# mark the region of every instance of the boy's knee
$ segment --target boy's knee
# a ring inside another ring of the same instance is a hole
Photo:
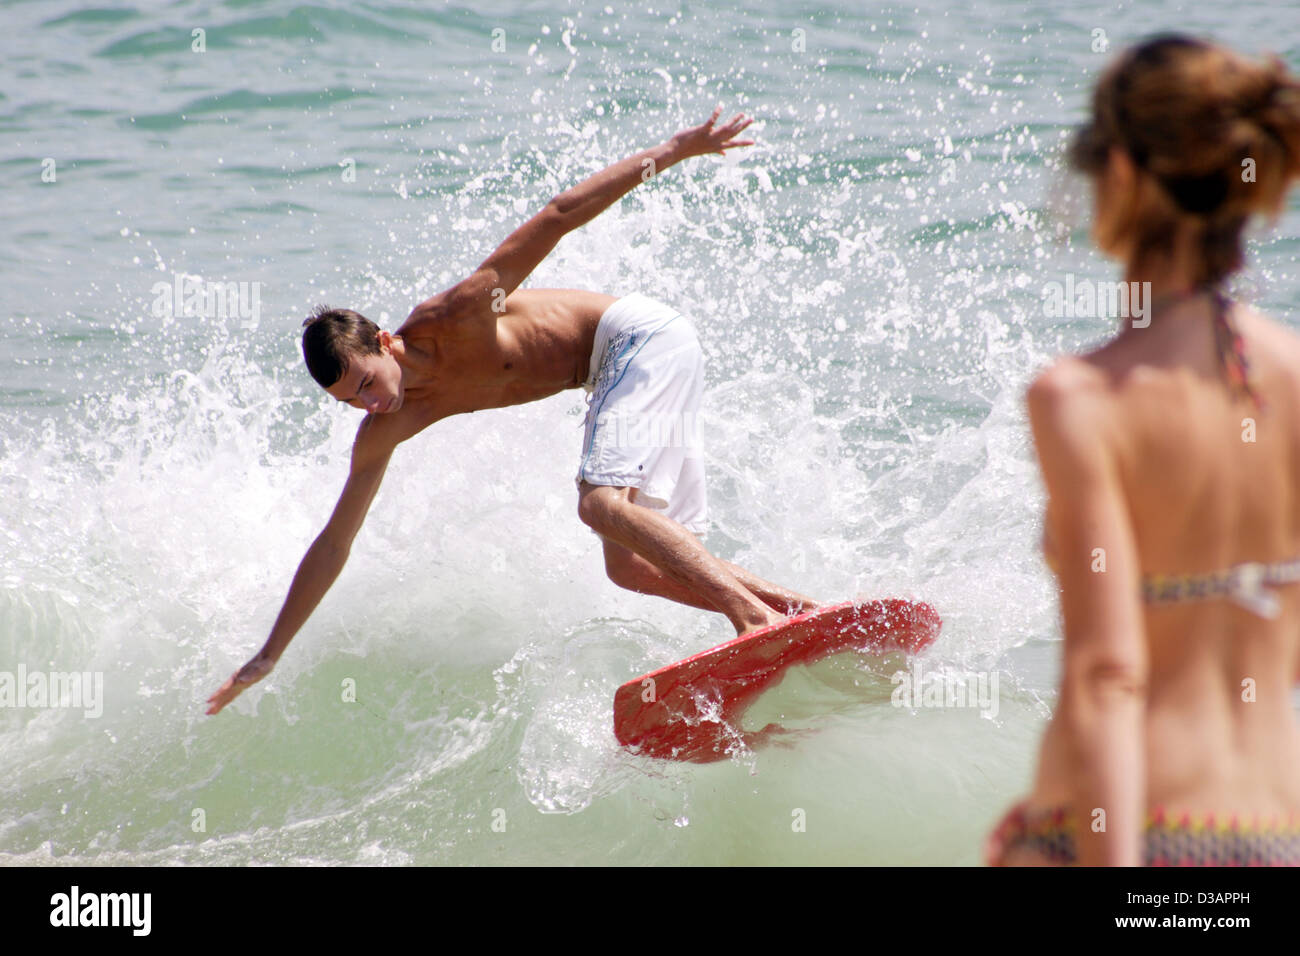
[[[608,527],[614,510],[624,503],[618,496],[616,489],[604,486],[598,486],[580,495],[578,506],[578,514],[581,522],[599,533]]]
[[[592,491],[581,496],[578,503],[578,515],[581,521],[590,528],[598,531],[604,524],[604,520],[607,510],[604,504],[599,497],[599,492]]]

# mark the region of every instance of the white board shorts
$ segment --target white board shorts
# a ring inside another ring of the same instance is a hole
[[[590,392],[578,483],[638,488],[634,503],[661,512],[698,535],[707,528],[707,499],[699,414],[704,389],[703,355],[697,335],[686,315],[638,292],[618,299],[602,315],[597,327],[588,378],[583,387]]]

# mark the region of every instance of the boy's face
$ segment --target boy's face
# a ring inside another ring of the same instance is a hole
[[[325,390],[333,397],[372,414],[394,412],[401,408],[404,395],[401,367],[389,347],[391,339],[388,333],[380,332],[381,353],[377,354],[353,356],[339,381]]]

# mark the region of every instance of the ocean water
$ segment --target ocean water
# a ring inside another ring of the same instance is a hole
[[[1089,248],[1058,154],[1110,52],[1158,29],[1179,28],[1300,65],[1297,7],[1274,2],[1069,4],[651,3],[181,2],[0,2],[0,290],[0,670],[100,674],[98,707],[0,707],[0,863],[93,864],[973,863],[996,815],[1025,788],[1054,692],[1060,637],[1054,588],[1037,552],[1042,496],[1020,401],[1026,383],[1054,354],[1103,339],[1113,322],[1043,316],[1044,282],[1116,276]],[[582,177],[703,119],[715,104],[754,115],[758,148],[678,165],[561,243],[528,284],[654,294],[693,315],[709,360],[706,430],[715,552],[823,599],[896,595],[931,602],[946,624],[921,666],[955,680],[998,677],[997,708],[892,705],[899,660],[844,655],[790,673],[745,719],[799,730],[787,742],[703,766],[658,762],[619,750],[611,731],[612,693],[621,682],[730,637],[723,618],[621,591],[604,579],[598,542],[575,517],[582,393],[443,421],[400,448],[344,573],[270,676],[213,719],[203,702],[265,639],[299,560],[338,497],[359,412],[333,403],[307,377],[297,346],[300,320],[318,302],[354,308],[395,329],[415,302],[463,277],[523,218]],[[1242,292],[1288,323],[1297,317],[1300,205],[1294,199],[1278,225],[1254,238]],[[246,308],[194,316],[161,304],[184,275],[239,285]]]

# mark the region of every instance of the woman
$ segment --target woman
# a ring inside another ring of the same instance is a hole
[[[1047,495],[1044,547],[1060,581],[1064,629],[1064,665],[1058,707],[1045,735],[1032,794],[1009,812],[989,839],[985,854],[990,864],[1300,864],[1300,736],[1290,695],[1300,670],[1300,392],[1300,338],[1220,291],[1242,260],[1242,230],[1252,213],[1277,214],[1300,167],[1300,84],[1276,61],[1258,65],[1210,43],[1164,35],[1129,51],[1104,75],[1095,92],[1092,121],[1079,132],[1071,149],[1071,163],[1092,178],[1095,192],[1094,239],[1103,252],[1123,263],[1125,281],[1149,283],[1149,310],[1140,321],[1123,319],[1115,338],[1089,355],[1062,358],[1033,382],[1026,399]]]

